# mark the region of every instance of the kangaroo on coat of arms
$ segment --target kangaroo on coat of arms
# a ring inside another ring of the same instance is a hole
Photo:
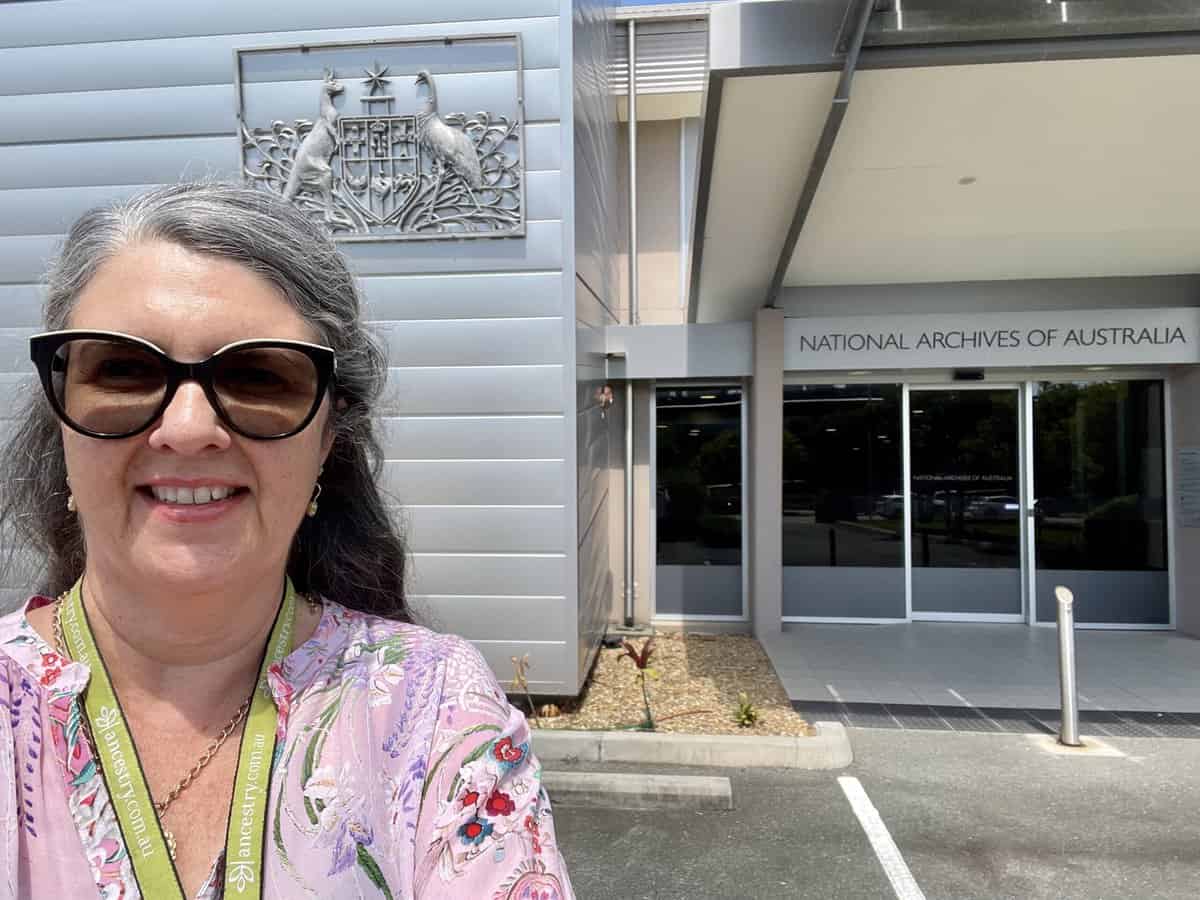
[[[283,190],[284,199],[294,200],[301,191],[315,188],[320,192],[324,202],[324,219],[327,224],[333,221],[332,191],[333,187],[332,157],[338,151],[337,112],[332,99],[345,89],[334,77],[332,71],[327,70],[321,87],[320,118],[304,138],[296,152],[288,178]]]
[[[334,99],[346,91],[332,70],[326,70],[319,92],[319,118],[314,122],[298,118],[291,126],[277,119],[269,128],[242,128],[244,174],[252,183],[285,197],[323,222],[337,238],[498,236],[523,233],[523,224],[519,122],[485,112],[442,115],[433,74],[423,69],[414,77],[414,113],[396,113],[396,97],[387,92],[389,67],[376,64],[364,71],[357,115],[338,110]]]

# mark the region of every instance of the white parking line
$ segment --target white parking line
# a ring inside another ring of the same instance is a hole
[[[844,776],[838,778],[838,782],[865,832],[885,873],[896,895],[899,900],[925,900],[925,896],[917,884],[895,843],[874,806],[857,778]]]

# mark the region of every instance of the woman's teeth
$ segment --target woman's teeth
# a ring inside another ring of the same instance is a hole
[[[191,505],[220,501],[234,493],[234,488],[222,486],[205,486],[193,488],[166,486],[153,486],[151,490],[155,498],[161,502]]]

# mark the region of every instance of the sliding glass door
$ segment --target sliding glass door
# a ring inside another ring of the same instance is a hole
[[[1016,387],[957,388],[909,390],[910,503],[911,601],[913,618],[1021,622],[1023,613],[1021,548],[1024,531],[1020,484],[1019,391]]]
[[[882,622],[912,620],[1052,623],[1055,619],[1054,587],[1062,585],[1074,591],[1076,623],[1098,627],[1169,627],[1172,623],[1169,563],[1166,389],[1163,379],[1089,379],[1010,383],[885,384],[787,384],[784,391],[782,463],[783,619],[795,622]],[[677,470],[678,450],[717,439],[698,424],[714,414],[697,395],[660,397],[660,417],[672,403],[682,407],[660,419],[660,467]],[[685,549],[710,569],[739,559],[730,530],[727,552],[712,546],[716,511],[710,504],[686,514],[694,537],[674,548],[660,542],[660,573],[680,579],[689,573],[661,566],[682,563]],[[688,475],[692,484],[732,481],[734,475],[717,475]],[[685,526],[673,519],[663,533],[682,536]],[[725,403],[733,399],[712,395],[706,403]],[[726,429],[735,428],[731,407]]]

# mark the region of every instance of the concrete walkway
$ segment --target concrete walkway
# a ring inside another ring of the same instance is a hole
[[[1055,628],[1008,625],[922,622],[896,625],[851,625],[787,624],[783,633],[762,642],[791,699],[797,701],[1051,709],[1059,706],[1057,636]],[[1076,634],[1078,683],[1081,709],[1200,713],[1200,641],[1164,631],[1109,631],[1079,630]]]

